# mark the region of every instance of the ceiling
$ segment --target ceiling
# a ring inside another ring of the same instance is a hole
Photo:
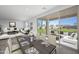
[[[0,5],[0,19],[4,19],[2,18],[9,19],[13,19],[22,20],[26,20],[36,16],[43,13],[56,7],[56,5]]]
[[[60,11],[49,14],[42,17],[40,18],[45,19],[55,19],[67,17],[74,16],[78,15],[77,14],[77,8],[79,7],[75,6],[73,6],[68,8],[67,8],[63,10],[60,10]]]

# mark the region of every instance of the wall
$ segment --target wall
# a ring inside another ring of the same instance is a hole
[[[9,27],[9,22],[16,22],[17,29],[18,28],[22,28],[24,24],[23,23],[22,21],[16,20],[12,20],[4,19],[0,19],[0,25],[2,25],[4,30],[5,27]]]

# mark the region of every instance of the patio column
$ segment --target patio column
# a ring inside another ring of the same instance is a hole
[[[77,13],[78,21],[77,25],[78,29],[77,28],[78,32],[77,30],[78,34],[78,40],[77,42],[78,44],[77,43],[78,51],[79,54],[79,6],[77,6]]]
[[[50,19],[46,19],[46,35],[48,35],[49,31],[49,27],[48,20]]]

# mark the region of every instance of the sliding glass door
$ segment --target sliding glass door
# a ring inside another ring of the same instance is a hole
[[[49,29],[50,35],[57,34],[58,34],[59,26],[59,19],[54,19],[56,20],[51,19],[50,21],[49,19]]]
[[[75,50],[77,50],[77,19],[78,21],[77,16],[73,16],[71,17],[61,18],[60,21],[60,37],[61,35],[60,40],[60,44],[59,42],[60,46],[60,52],[63,53],[76,53]],[[68,52],[64,51],[67,50],[68,50]],[[63,50],[62,48],[63,46]],[[65,47],[64,48],[64,46],[65,46]],[[71,49],[70,50],[70,48],[71,48]]]
[[[37,22],[37,32],[39,36],[44,35],[46,35],[46,20],[40,19],[38,19]]]

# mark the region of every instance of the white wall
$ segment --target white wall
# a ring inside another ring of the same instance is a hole
[[[0,19],[0,26],[1,24],[4,30],[5,27],[9,27],[9,22],[16,22],[17,29],[18,28],[22,28],[24,24],[23,23],[22,21],[16,20],[12,20],[4,19]]]
[[[33,20],[33,30],[32,30],[35,35],[37,35],[37,19],[33,19],[32,22]]]

